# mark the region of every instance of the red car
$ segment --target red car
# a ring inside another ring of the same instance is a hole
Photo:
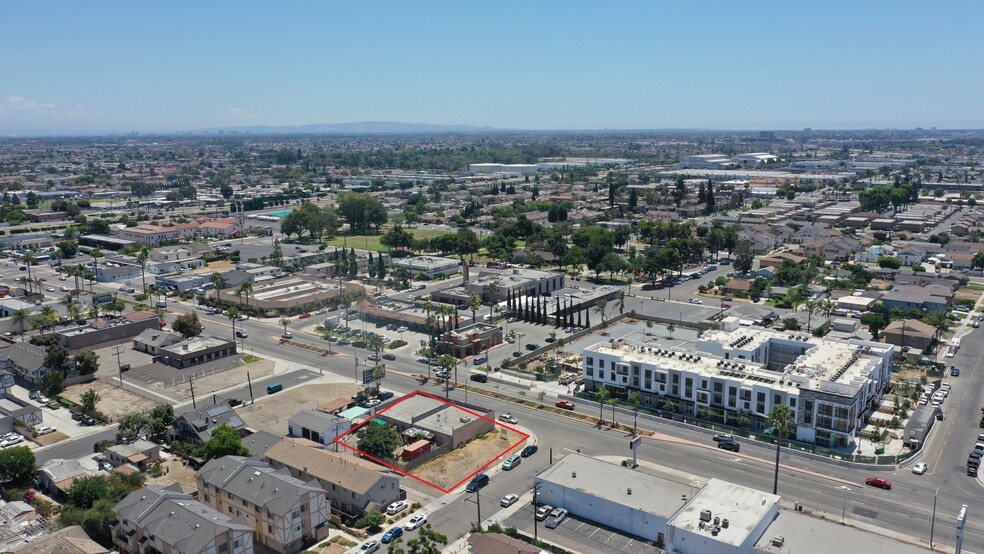
[[[559,408],[573,411],[575,409],[575,405],[571,401],[565,400],[558,400],[555,404],[556,407]]]
[[[866,485],[882,488],[887,490],[891,490],[892,486],[891,482],[881,477],[874,477],[870,478],[867,478],[865,482]]]
[[[303,319],[310,318],[312,314],[308,313],[304,313],[300,315],[299,314],[298,319]]]

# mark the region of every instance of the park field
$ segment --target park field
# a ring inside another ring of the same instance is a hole
[[[384,235],[380,234],[378,235],[340,235],[326,242],[327,246],[355,248],[380,252],[389,252],[388,248],[380,244],[380,238]],[[451,232],[426,229],[410,228],[406,230],[411,232],[416,239],[428,239],[445,234],[449,234]]]

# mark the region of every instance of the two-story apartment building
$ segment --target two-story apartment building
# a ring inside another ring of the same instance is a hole
[[[322,540],[327,537],[330,505],[325,492],[313,477],[305,481],[294,477],[285,471],[277,471],[263,461],[237,456],[224,456],[210,461],[196,473],[199,499],[216,510],[231,516],[243,517],[253,530],[255,543],[284,554],[290,554],[303,550],[305,542]]]
[[[731,327],[727,330],[706,332],[692,349],[662,348],[622,341],[600,342],[583,350],[583,373],[587,390],[595,390],[603,384],[617,398],[625,398],[630,392],[640,391],[643,405],[673,405],[682,413],[716,418],[733,425],[743,422],[760,429],[768,426],[767,415],[778,405],[786,406],[795,414],[795,439],[827,447],[842,447],[853,443],[868,414],[875,408],[890,379],[894,345],[858,340],[827,340],[804,334],[794,335],[753,327]]]
[[[146,554],[150,552],[168,553],[253,554],[252,529],[242,516],[232,516],[218,511],[181,492],[178,483],[166,487],[148,485],[132,492],[114,507],[115,521],[112,531],[112,540],[117,550],[124,554]]]
[[[326,446],[302,438],[287,438],[270,448],[264,455],[264,460],[274,468],[285,469],[293,476],[303,480],[316,479],[326,493],[333,512],[346,519],[354,519],[373,509],[382,509],[400,498],[400,478],[396,473],[362,461],[358,458],[330,451]]]
[[[132,227],[120,229],[119,234],[120,238],[134,241],[138,243],[150,246],[156,246],[183,238],[183,233],[181,229],[177,227],[168,227],[145,224]]]

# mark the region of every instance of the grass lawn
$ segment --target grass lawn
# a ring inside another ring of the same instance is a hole
[[[984,291],[984,284],[973,282],[969,282],[966,287],[972,290],[980,291]]]
[[[345,246],[349,248],[361,249],[382,252],[389,252],[388,248],[380,244],[380,238],[384,235],[380,234],[367,236],[363,235],[349,235],[339,236],[326,242],[327,246],[340,247]],[[409,231],[418,239],[428,239],[445,234],[449,234],[449,232],[427,229],[410,228],[405,230]]]

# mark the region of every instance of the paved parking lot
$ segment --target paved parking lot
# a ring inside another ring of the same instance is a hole
[[[218,373],[243,366],[242,354],[235,355],[182,369],[173,367],[162,363],[154,363],[132,368],[124,374],[124,380],[136,380],[148,384],[160,384],[166,387],[171,387],[186,382],[190,377],[198,378]]]
[[[644,540],[626,535],[616,531],[570,515],[555,529],[547,529],[544,522],[538,522],[538,534],[540,538],[579,552],[619,552],[627,554],[658,554],[661,550]],[[525,533],[533,534],[533,517],[535,510],[531,503],[504,520],[504,526],[517,528]]]
[[[82,437],[97,433],[105,429],[104,425],[83,426],[71,419],[71,412],[64,408],[53,410],[46,408],[42,408],[42,421],[40,425],[54,427],[57,431],[67,436],[63,440]],[[11,390],[12,395],[30,405],[39,407],[39,403],[28,398],[29,390],[16,384]],[[24,443],[34,450],[41,447],[33,442],[28,441]]]

